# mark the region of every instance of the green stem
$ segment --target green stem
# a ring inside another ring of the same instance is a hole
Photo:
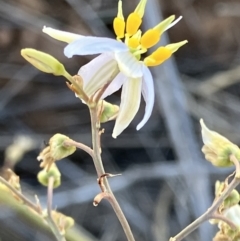
[[[40,215],[42,215],[42,212],[40,207],[32,202],[27,198],[20,192],[18,191],[9,183],[2,177],[0,177],[0,182],[2,183],[12,191],[19,199],[23,201],[23,203],[32,209]]]
[[[99,130],[100,124],[98,118],[97,110],[97,106],[93,106],[89,108],[90,110],[91,119],[92,139],[94,158],[93,156],[93,161],[97,172],[98,178],[101,178],[105,173],[101,157],[101,152],[100,141]],[[111,189],[107,179],[106,177],[103,177],[103,184],[107,193],[108,193],[108,197],[106,198],[110,203],[116,214],[120,222],[127,237],[128,241],[135,241],[130,227],[118,203]]]
[[[52,212],[51,214],[52,208],[52,201],[53,193],[54,177],[49,177],[48,184],[47,206],[47,210],[48,216],[47,214],[46,220],[47,220],[49,225],[55,236],[58,241],[66,241],[65,237],[60,233],[59,229],[54,221],[52,217]]]

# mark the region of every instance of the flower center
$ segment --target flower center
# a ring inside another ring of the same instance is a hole
[[[122,41],[124,38],[124,42],[128,47],[131,53],[134,55],[137,60],[141,61],[141,55],[147,52],[147,50],[157,44],[161,38],[161,34],[175,23],[172,23],[176,16],[171,16],[163,21],[153,28],[148,30],[142,35],[142,33],[139,29],[142,22],[142,18],[144,14],[144,11],[147,0],[140,0],[140,1],[134,12],[130,14],[125,23],[124,17],[122,11],[122,1],[120,0],[118,3],[118,13],[113,22],[113,27],[118,41]],[[171,50],[165,47],[160,48],[155,51],[151,55],[144,59],[144,63],[148,66],[154,66],[160,64],[170,57],[172,53]]]

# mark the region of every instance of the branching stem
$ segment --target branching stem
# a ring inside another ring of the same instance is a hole
[[[105,192],[107,192],[106,199],[109,201],[113,208],[122,226],[127,237],[128,241],[135,241],[130,227],[112,191],[106,177],[102,177],[105,173],[101,157],[101,153],[99,129],[99,122],[98,115],[97,106],[96,106],[88,108],[90,109],[91,120],[92,138],[93,150],[94,154],[93,159],[95,167],[97,172],[98,178],[102,178],[103,182],[103,184],[105,187]]]
[[[239,185],[240,181],[240,166],[239,162],[235,156],[231,154],[230,159],[234,164],[236,168],[236,173],[234,178],[231,182],[219,197],[215,199],[211,207],[203,214],[197,219],[175,236],[170,238],[170,241],[179,241],[183,239],[191,233],[196,229],[204,222],[208,220],[213,218],[216,213],[216,212],[219,207],[232,191],[234,189]],[[219,220],[219,215],[218,218]]]

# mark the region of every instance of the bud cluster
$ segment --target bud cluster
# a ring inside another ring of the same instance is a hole
[[[216,241],[238,241],[240,238],[240,205],[239,207],[240,196],[237,190],[235,188],[230,194],[224,201],[220,207],[218,211],[223,217],[228,219],[232,224],[234,224],[235,228],[231,227],[225,222],[217,220],[211,220],[211,223],[217,223],[218,225],[219,230],[215,236],[213,240]],[[227,184],[224,182],[217,181],[215,185],[215,192],[216,198],[227,188]]]

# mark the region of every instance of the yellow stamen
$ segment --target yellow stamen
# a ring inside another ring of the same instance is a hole
[[[147,48],[149,48],[155,45],[160,39],[160,34],[157,30],[153,29],[149,29],[148,31],[144,33],[141,39],[141,43],[142,47]]]
[[[126,27],[126,31],[129,36],[131,36],[135,34],[138,30],[142,22],[142,20],[139,14],[134,12],[130,14],[127,19]]]
[[[118,12],[117,17],[114,18],[113,25],[114,31],[118,39],[123,38],[124,36],[125,27],[125,23],[122,9],[122,2],[123,1],[119,0],[118,5]]]
[[[150,66],[155,66],[159,65],[169,58],[170,58],[172,54],[171,50],[165,47],[160,47],[149,56],[144,59],[144,61],[145,65]]]
[[[176,52],[179,48],[189,42],[186,40],[185,40],[180,42],[167,45],[166,48],[170,50],[172,53]]]
[[[141,41],[141,45],[145,48],[149,48],[155,45],[160,39],[161,35],[173,21],[175,18],[175,16],[173,15],[171,16],[160,23],[152,29],[150,29],[145,33],[143,35]]]
[[[114,17],[113,25],[114,31],[118,39],[122,38],[124,37],[125,25],[125,21],[123,19],[116,17],[115,19]]]
[[[145,8],[147,1],[148,0],[141,0],[137,6],[134,12],[136,13],[142,18],[144,14]]]
[[[131,37],[128,42],[128,46],[131,48],[132,48],[136,49],[139,45],[139,43],[140,43],[138,38],[134,37]]]
[[[124,18],[122,8],[122,2],[123,1],[119,0],[118,5],[118,12],[117,17],[123,20],[124,20]]]
[[[169,17],[161,22],[156,26],[153,28],[158,31],[160,35],[165,31],[170,24],[174,21],[175,17],[175,15],[173,15]]]

